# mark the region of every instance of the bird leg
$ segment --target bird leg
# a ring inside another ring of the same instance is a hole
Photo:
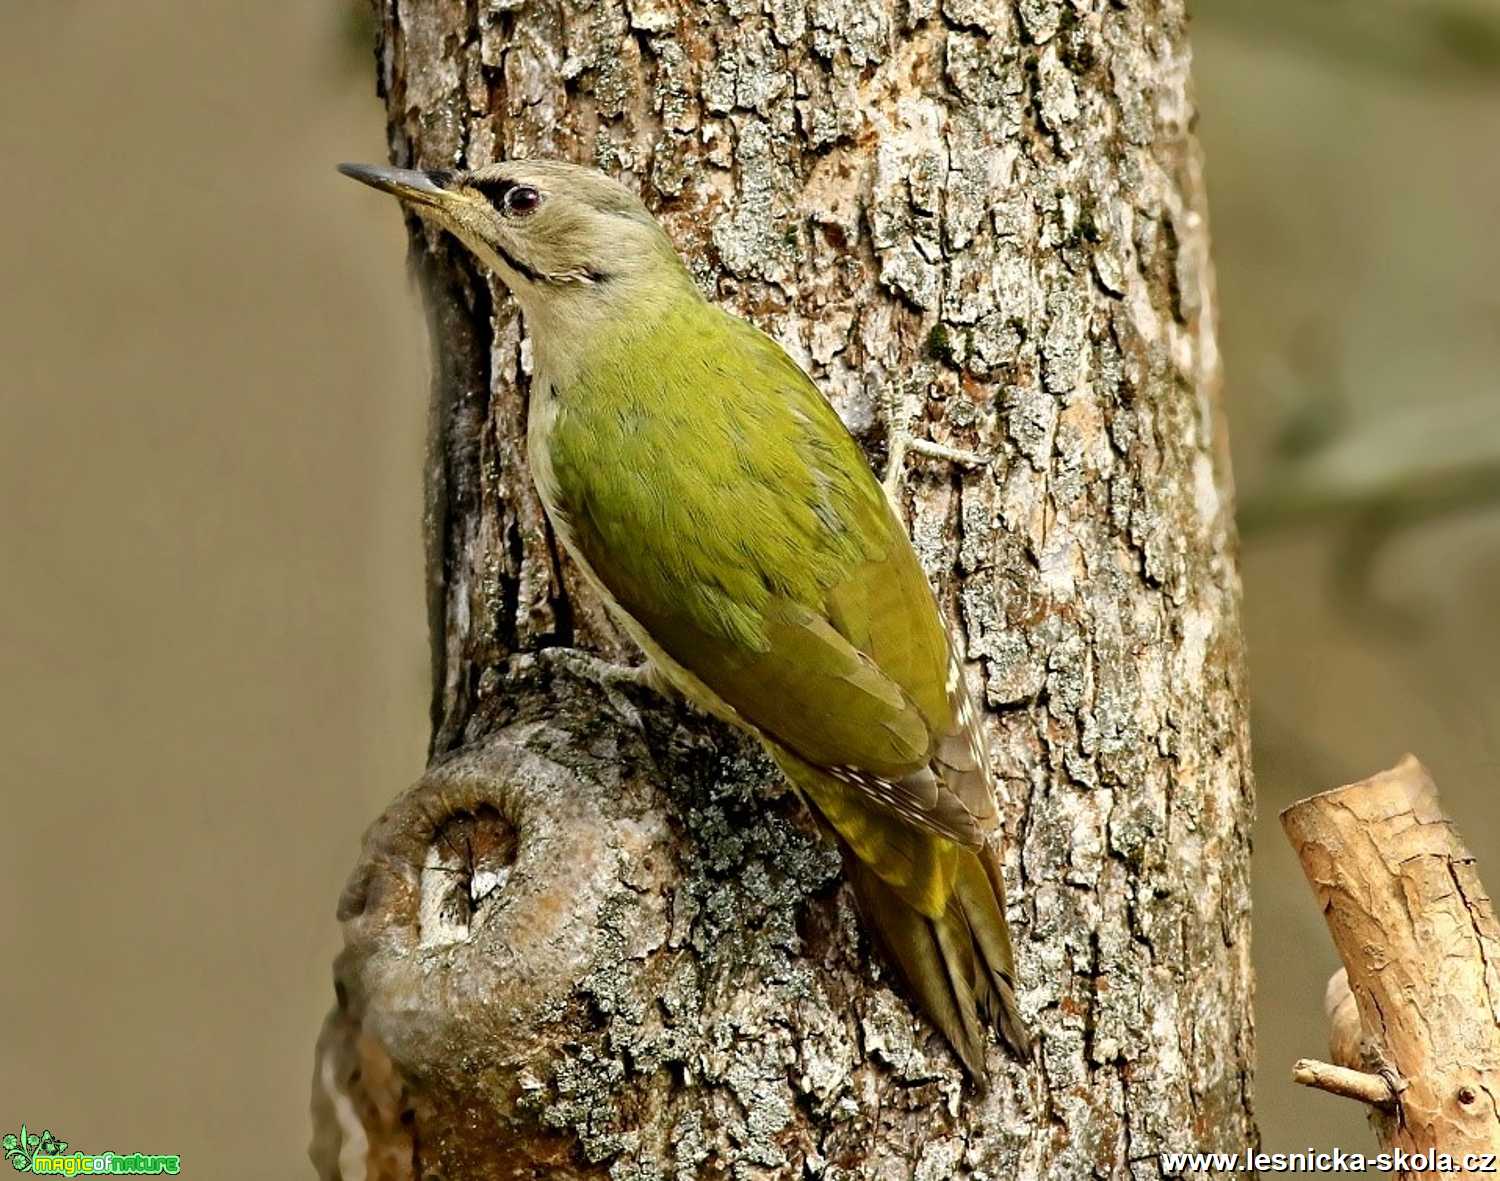
[[[648,657],[643,663],[627,668],[622,668],[613,674],[613,678],[616,683],[632,685],[644,688],[660,696],[677,700],[681,695],[671,681],[655,662]]]
[[[899,494],[908,454],[914,453],[927,458],[973,468],[988,466],[992,461],[992,457],[914,436],[902,422],[905,416],[901,413],[898,396],[888,388],[883,396],[889,433],[889,456],[882,485],[891,504],[899,509]]]

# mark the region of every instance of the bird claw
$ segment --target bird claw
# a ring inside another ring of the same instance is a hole
[[[972,468],[990,466],[994,457],[912,436],[904,431],[893,431],[890,455],[882,486],[893,505],[899,504],[899,494],[908,454],[913,453],[932,459]]]

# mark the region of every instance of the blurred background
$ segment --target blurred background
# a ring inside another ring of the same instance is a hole
[[[0,790],[7,830],[0,870],[0,1130],[48,1127],[81,1149],[182,1153],[193,1177],[304,1176],[311,1043],[331,996],[335,901],[366,822],[421,770],[427,693],[418,519],[427,350],[398,214],[333,173],[334,161],[385,156],[362,3],[182,3],[7,0],[0,11],[0,160],[4,160],[0,276]],[[1354,1105],[1292,1087],[1290,1061],[1326,1050],[1321,994],[1336,957],[1275,816],[1292,799],[1387,767],[1409,748],[1425,759],[1493,888],[1500,879],[1500,611],[1500,6],[1489,0],[1200,0],[1192,26],[1237,473],[1261,808],[1254,865],[1260,1120],[1267,1151],[1374,1144]]]

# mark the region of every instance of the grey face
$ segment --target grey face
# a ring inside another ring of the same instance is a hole
[[[603,285],[661,261],[663,254],[677,260],[668,240],[641,202],[621,185],[593,169],[558,162],[514,160],[466,172],[420,171],[365,165],[340,165],[340,170],[355,179],[392,194],[457,237],[490,266],[521,296],[546,297],[547,289]]]

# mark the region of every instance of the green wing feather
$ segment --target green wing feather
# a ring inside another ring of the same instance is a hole
[[[886,804],[902,803],[904,778],[918,775],[912,820],[974,845],[992,812],[948,814],[927,772],[941,739],[959,725],[948,683],[953,667],[948,637],[924,572],[857,445],[813,384],[773,340],[709,305],[699,304],[685,314],[710,318],[708,324],[667,325],[612,352],[565,392],[549,451],[572,541],[618,603],[661,647],[749,723],[808,764],[867,779]]]
[[[977,1079],[984,1074],[980,1012],[991,1019],[1018,1053],[1028,1044],[1015,1004],[1011,950],[998,867],[985,840],[996,819],[988,769],[950,639],[915,553],[857,445],[814,385],[778,345],[751,327],[694,298],[649,330],[627,329],[618,344],[593,359],[585,377],[554,393],[557,409],[547,445],[558,517],[569,542],[623,611],[665,655],[693,675],[714,700],[756,730],[844,847],[859,904],[917,996]]]

